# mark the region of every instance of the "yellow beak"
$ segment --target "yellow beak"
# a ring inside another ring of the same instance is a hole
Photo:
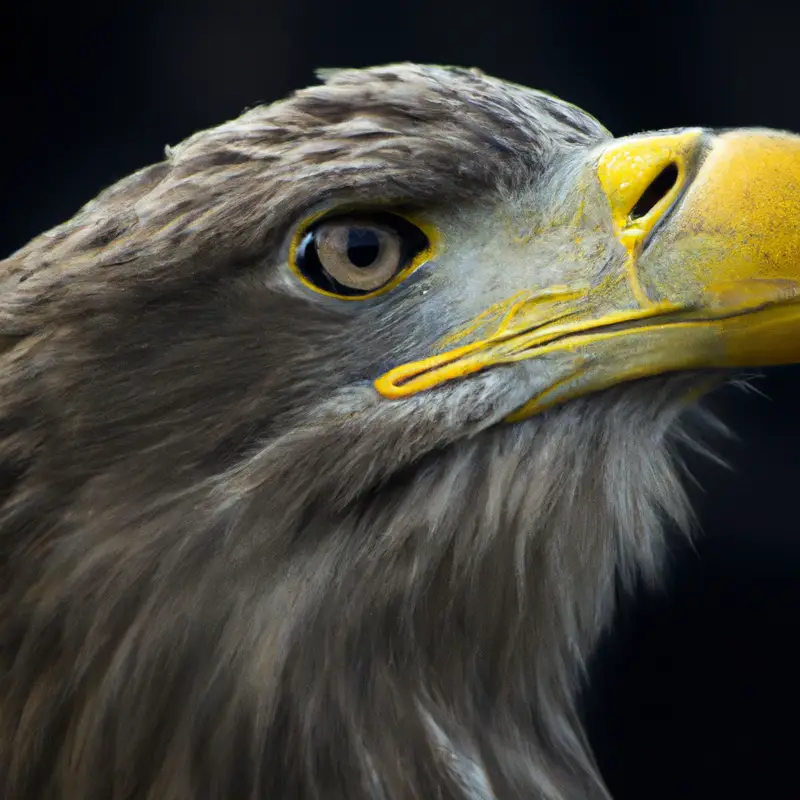
[[[678,370],[764,366],[800,362],[800,137],[769,131],[732,131],[714,137],[697,129],[674,134],[636,137],[616,141],[602,152],[593,169],[607,203],[617,247],[623,251],[624,270],[618,275],[595,280],[584,291],[555,286],[545,291],[523,291],[506,301],[493,327],[469,343],[394,369],[376,381],[376,389],[386,397],[403,397],[496,365],[532,359],[563,357],[556,381],[511,417],[518,420],[568,399],[626,381]]]

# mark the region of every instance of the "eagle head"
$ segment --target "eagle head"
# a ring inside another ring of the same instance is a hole
[[[699,394],[744,367],[800,361],[800,138],[772,131],[682,129],[615,139],[593,118],[567,102],[469,70],[408,65],[327,73],[324,82],[168,148],[166,159],[110,187],[73,217],[2,261],[0,296],[0,796],[19,798],[297,798],[304,800],[437,798],[582,800],[607,797],[578,718],[576,692],[586,660],[613,610],[615,584],[659,571],[664,520],[688,521],[672,444],[689,436]]]

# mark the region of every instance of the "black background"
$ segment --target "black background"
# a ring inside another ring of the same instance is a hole
[[[551,91],[593,112],[617,135],[684,124],[717,127],[753,125],[799,130],[797,35],[800,10],[772,2],[544,2],[333,0],[186,2],[145,0],[121,6],[17,3],[0,17],[0,255],[7,255],[33,235],[65,219],[103,187],[139,167],[160,159],[165,145],[312,82],[314,67],[355,66],[406,60],[478,66],[490,74]],[[676,546],[666,587],[627,603],[594,665],[587,707],[592,739],[605,775],[617,800],[676,798],[800,798],[798,644],[800,552],[797,517],[800,494],[800,370],[770,370],[756,384],[765,397],[726,388],[711,400],[741,440],[716,444],[733,469],[691,461],[699,485],[691,489],[704,533],[694,547]]]

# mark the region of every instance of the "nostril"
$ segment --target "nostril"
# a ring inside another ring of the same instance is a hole
[[[661,171],[645,190],[629,214],[629,220],[634,221],[648,214],[657,204],[661,199],[665,197],[677,182],[679,175],[679,171],[676,163],[670,163]]]

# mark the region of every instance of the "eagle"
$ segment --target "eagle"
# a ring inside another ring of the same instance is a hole
[[[800,136],[770,130],[682,128],[615,139],[595,118],[565,101],[470,69],[398,64],[321,72],[320,83],[166,148],[165,158],[106,189],[68,221],[39,236],[0,263],[0,796],[17,800],[261,798],[272,800],[602,800],[609,797],[581,724],[579,693],[594,646],[612,618],[619,589],[659,578],[668,526],[691,529],[691,513],[682,489],[681,442],[697,446],[713,421],[698,401],[716,386],[759,366],[800,362]]]

